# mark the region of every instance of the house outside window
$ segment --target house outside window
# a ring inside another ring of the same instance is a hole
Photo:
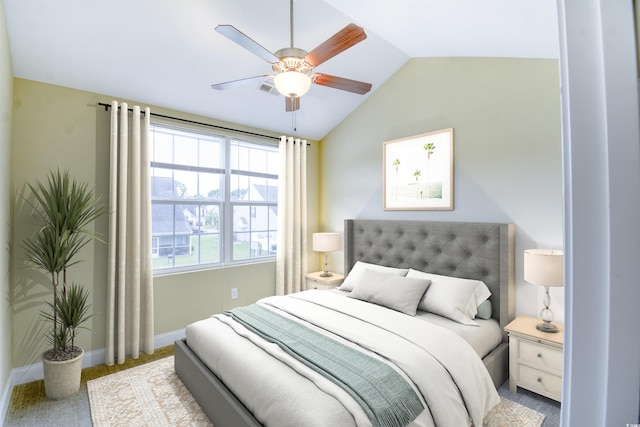
[[[277,251],[278,146],[268,140],[220,133],[198,128],[177,127],[162,123],[152,123],[151,136],[152,254],[155,273],[179,272],[274,259]]]

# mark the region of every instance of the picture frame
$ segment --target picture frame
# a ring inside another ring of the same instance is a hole
[[[384,142],[383,147],[383,190],[384,210],[454,210],[454,144],[453,127],[413,136]]]

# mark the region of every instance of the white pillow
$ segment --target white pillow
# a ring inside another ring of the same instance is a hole
[[[357,261],[350,271],[342,284],[338,289],[345,291],[352,291],[357,284],[361,282],[362,275],[366,268],[379,272],[397,276],[405,276],[409,270],[389,267]]]
[[[415,317],[419,302],[430,284],[430,280],[390,275],[369,269],[365,269],[360,282],[348,296],[354,298],[381,305]]]
[[[484,301],[488,299],[491,293],[487,286],[482,281],[469,279],[465,279],[422,272],[416,270],[410,269],[406,277],[415,278],[420,278],[431,280],[431,284],[418,306],[419,309],[437,314],[455,321],[462,324],[478,326],[474,319],[477,313],[478,306]]]

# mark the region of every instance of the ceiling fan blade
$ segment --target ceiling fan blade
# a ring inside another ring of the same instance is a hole
[[[252,39],[231,25],[218,25],[215,29],[216,31],[226,37],[230,40],[243,47],[252,53],[270,63],[277,63],[281,60],[279,58]]]
[[[348,25],[311,51],[305,56],[305,60],[312,66],[315,67],[367,38],[367,36],[363,28],[352,23]]]
[[[286,112],[290,112],[299,110],[300,108],[300,97],[285,97],[285,101],[286,103],[285,108]]]
[[[325,74],[315,73],[311,76],[313,83],[320,85],[351,92],[358,94],[366,94],[372,88],[372,84],[363,82]]]
[[[264,75],[258,76],[230,81],[211,85],[212,88],[218,90],[223,90],[243,86],[252,83],[261,81],[272,76],[266,74]]]

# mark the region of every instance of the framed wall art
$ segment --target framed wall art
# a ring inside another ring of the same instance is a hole
[[[454,176],[453,167],[454,147],[453,128],[449,128],[400,139],[384,142],[383,156],[384,194],[384,210],[453,210],[453,180]]]

